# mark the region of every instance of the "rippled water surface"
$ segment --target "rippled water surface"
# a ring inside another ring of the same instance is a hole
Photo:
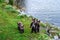
[[[27,0],[25,1],[26,3],[26,13],[35,17],[39,19],[44,22],[48,21],[50,23],[55,25],[60,26],[60,6],[59,8],[60,4],[59,6],[60,2],[59,0],[55,1],[57,0]]]

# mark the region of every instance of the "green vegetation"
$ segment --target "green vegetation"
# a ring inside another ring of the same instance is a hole
[[[41,33],[34,34],[36,33],[31,34],[30,32],[31,30],[29,26],[30,26],[31,21],[31,17],[28,17],[25,15],[18,16],[19,13],[15,10],[17,9],[12,8],[11,5],[6,5],[3,7],[2,8],[3,5],[1,3],[0,6],[0,40],[33,40],[37,39],[38,40],[39,38],[39,36]],[[22,34],[20,34],[17,28],[17,22],[20,21],[24,24],[24,28],[25,32]]]
[[[5,0],[0,0],[0,3],[3,3],[4,1]]]
[[[30,27],[31,19],[33,17],[27,17],[27,15],[23,15],[17,16],[20,14],[16,11],[15,7],[14,9],[11,5],[1,4],[0,5],[0,40],[47,40],[51,37],[47,36],[47,34],[45,34],[45,30],[42,30],[41,33],[36,33],[38,34],[32,33],[31,35],[30,31],[31,31]],[[17,22],[18,22],[21,21],[24,25],[24,33],[22,34],[20,34],[17,28]],[[46,27],[42,22],[41,25],[42,27]]]
[[[9,4],[12,5],[13,5],[13,0],[9,0]]]

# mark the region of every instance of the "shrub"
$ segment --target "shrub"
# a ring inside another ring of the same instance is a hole
[[[13,0],[9,0],[9,4],[12,5],[13,5]]]
[[[43,34],[39,35],[39,36],[38,40],[49,40],[50,39],[48,35],[44,34]]]
[[[46,27],[46,24],[42,23],[39,24],[41,25],[39,26]]]
[[[7,11],[12,11],[10,12],[15,13],[16,11],[17,10],[10,5],[6,5],[5,8]]]
[[[0,3],[3,3],[4,1],[5,0],[0,0]]]

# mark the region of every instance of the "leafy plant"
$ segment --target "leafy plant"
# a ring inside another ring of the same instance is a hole
[[[3,3],[4,1],[5,0],[0,0],[0,3]]]
[[[44,34],[43,34],[39,35],[39,36],[38,40],[49,40],[50,39],[48,35]]]
[[[14,13],[16,12],[16,9],[14,8],[10,5],[6,5],[5,8],[7,11],[10,11]]]
[[[9,4],[12,5],[13,5],[13,0],[9,0]]]

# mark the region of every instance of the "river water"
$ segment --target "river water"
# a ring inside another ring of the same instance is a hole
[[[59,5],[60,1],[59,3],[58,0],[57,1],[53,0],[55,1],[49,0],[27,0],[25,1],[26,5],[26,11],[25,11],[28,15],[32,15],[32,16],[37,18],[44,22],[48,22],[54,25],[59,26],[60,26],[60,9]]]

